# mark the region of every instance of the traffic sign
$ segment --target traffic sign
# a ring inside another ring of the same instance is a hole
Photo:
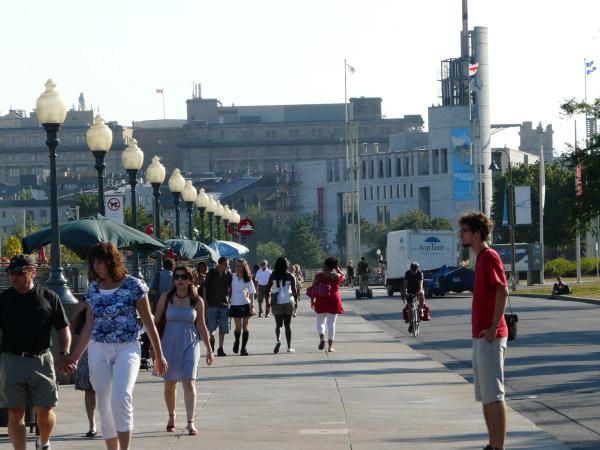
[[[247,218],[241,219],[238,225],[238,229],[241,235],[244,236],[248,236],[252,234],[255,230],[255,226],[251,219]]]

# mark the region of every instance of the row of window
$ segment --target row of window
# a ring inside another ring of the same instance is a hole
[[[267,139],[309,137],[315,138],[324,137],[336,137],[341,138],[345,136],[345,129],[340,126],[335,128],[311,128],[309,134],[308,129],[304,128],[274,129],[255,130],[251,129],[241,131],[241,139],[248,140],[263,137]],[[372,129],[362,128],[359,131],[359,136],[374,135],[386,137],[391,133],[391,127],[384,127]],[[229,137],[235,136],[234,131],[219,130],[219,139],[225,139]]]
[[[25,214],[26,214],[26,220],[34,220],[35,218],[35,210],[27,210]],[[48,217],[48,210],[46,209],[39,209],[38,212],[38,217],[40,218],[44,218]],[[12,216],[13,220],[22,220],[22,214],[12,213]],[[7,215],[7,210],[2,210],[1,215],[2,219],[6,219],[10,212]]]
[[[45,138],[41,136],[15,136],[1,137],[0,135],[0,147],[30,146],[41,146],[45,145]],[[64,135],[60,137],[61,141],[61,144],[73,144],[77,145],[86,143],[85,135]]]
[[[413,198],[414,194],[413,183],[409,184],[384,185],[370,186],[363,186],[363,201],[372,200],[381,200],[407,198]]]

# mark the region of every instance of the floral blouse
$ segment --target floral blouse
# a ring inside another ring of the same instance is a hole
[[[136,303],[148,292],[148,288],[144,282],[130,275],[126,275],[121,286],[110,294],[101,293],[97,282],[92,282],[88,289],[88,301],[92,311],[93,317],[92,340],[105,343],[120,343],[137,341],[140,335],[141,329],[137,314]]]

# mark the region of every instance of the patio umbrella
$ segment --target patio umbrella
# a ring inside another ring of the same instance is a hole
[[[217,263],[220,254],[215,250],[207,245],[195,240],[178,238],[176,239],[171,239],[164,241],[165,245],[177,253],[181,259],[188,260],[205,260],[210,259]]]
[[[59,226],[61,243],[78,255],[81,259],[85,259],[90,248],[101,242],[110,242],[120,249],[135,249],[142,252],[148,252],[153,250],[165,248],[164,244],[148,235],[133,228],[102,216],[98,215],[64,223]],[[38,249],[52,243],[52,233],[51,228],[46,228],[23,238],[22,241],[24,253],[32,253]]]
[[[249,249],[243,245],[232,241],[226,241],[214,240],[209,246],[214,249],[217,250],[220,255],[230,259],[243,257],[249,253]]]

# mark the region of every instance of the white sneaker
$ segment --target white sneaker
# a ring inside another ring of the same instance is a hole
[[[295,352],[295,349],[294,349],[290,347],[288,347],[287,351],[288,353],[292,353]]]
[[[49,441],[47,444],[43,445],[42,445],[40,440],[38,437],[35,444],[36,445],[36,449],[47,450],[51,450],[51,447]]]

